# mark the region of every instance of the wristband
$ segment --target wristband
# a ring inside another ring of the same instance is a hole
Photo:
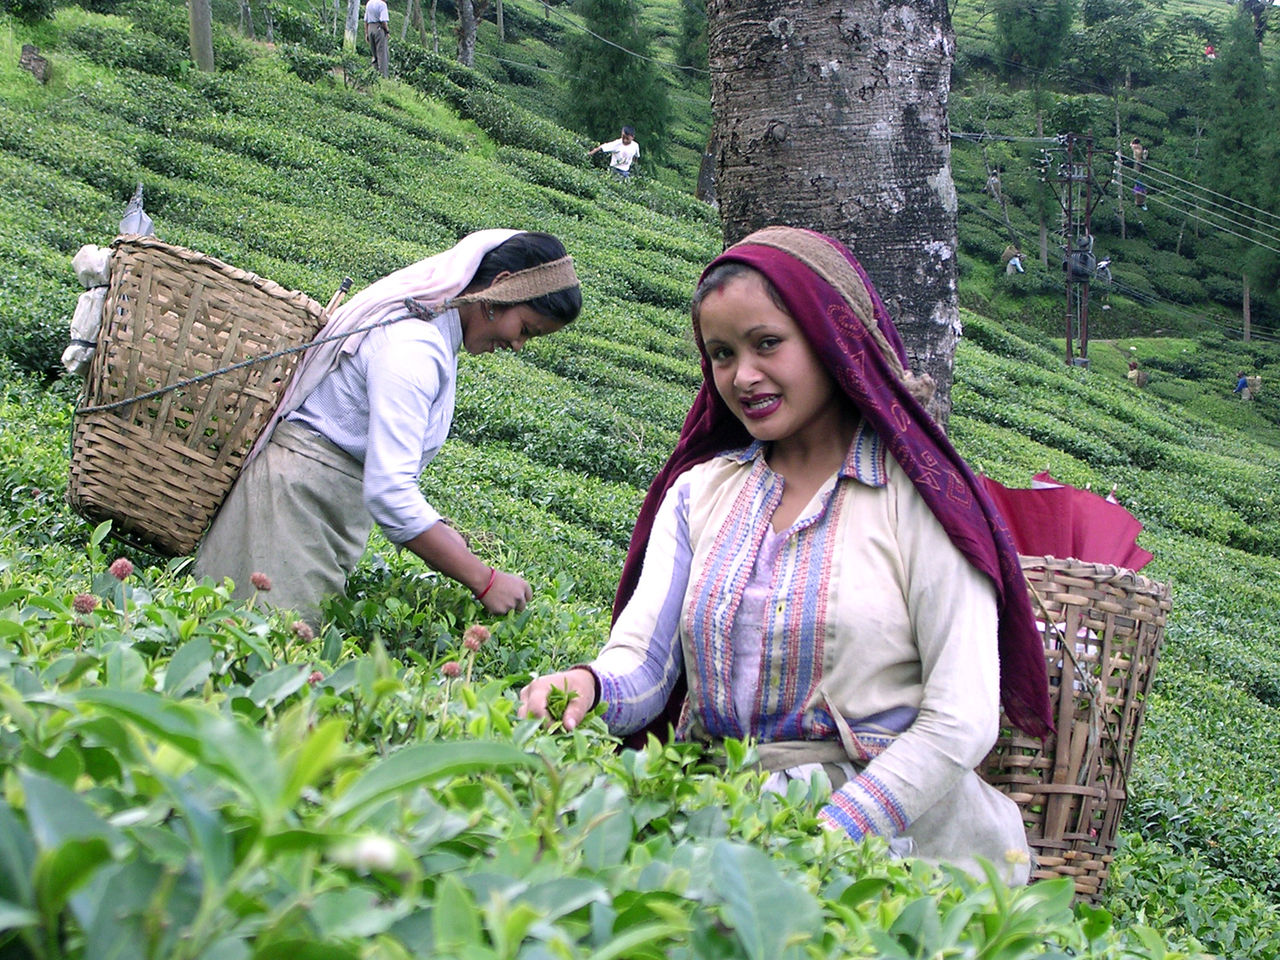
[[[479,592],[474,595],[476,600],[482,600],[492,587],[496,578],[496,567],[491,567],[488,580],[484,588]]]

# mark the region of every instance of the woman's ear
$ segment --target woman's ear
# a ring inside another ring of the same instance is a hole
[[[491,287],[512,274],[512,271],[505,270],[494,276],[489,285]]]

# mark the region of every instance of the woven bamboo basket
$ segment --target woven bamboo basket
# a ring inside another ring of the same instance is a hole
[[[112,519],[115,530],[167,555],[190,554],[221,505],[252,446],[278,402],[302,352],[264,359],[170,391],[162,388],[309,342],[321,328],[324,308],[309,297],[200,253],[173,246],[151,237],[122,236],[113,243],[111,274],[100,333],[74,423],[68,501],[78,512],[92,520]]]
[[[1025,556],[1021,558],[1035,615],[1042,628],[1056,731],[1042,741],[1006,728],[978,772],[1019,804],[1035,859],[1032,880],[1069,876],[1074,881],[1077,898],[1097,902],[1114,856],[1118,826],[1127,798],[1127,783],[1170,607],[1171,589],[1124,568],[1075,560]]]

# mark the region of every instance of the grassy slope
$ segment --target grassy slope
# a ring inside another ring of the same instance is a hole
[[[542,584],[567,574],[576,582],[564,609],[600,626],[643,484],[669,450],[696,379],[681,305],[699,268],[718,246],[715,220],[696,204],[657,185],[618,185],[598,172],[495,145],[475,124],[393,82],[368,92],[300,83],[272,57],[253,57],[233,74],[171,83],[148,74],[95,66],[65,45],[66,34],[93,18],[72,7],[34,38],[55,57],[55,80],[43,89],[14,67],[25,31],[0,20],[0,180],[5,190],[0,328],[60,327],[77,294],[68,261],[81,242],[109,240],[123,200],[141,178],[161,234],[325,299],[342,274],[365,282],[474,228],[498,223],[551,228],[571,246],[587,285],[588,311],[572,330],[512,357],[465,360],[455,439],[425,478],[433,498],[496,555],[509,555]],[[1158,556],[1146,573],[1175,582],[1175,609],[1134,783],[1128,842],[1118,862],[1111,909],[1189,929],[1230,953],[1247,934],[1276,945],[1275,917],[1260,902],[1280,898],[1280,834],[1269,815],[1280,803],[1275,778],[1280,738],[1270,717],[1280,699],[1280,671],[1268,644],[1280,599],[1280,521],[1274,400],[1245,406],[1229,398],[1230,374],[1243,355],[1227,344],[1176,347],[1144,341],[1097,348],[1092,372],[1064,371],[1057,346],[1033,328],[968,313],[959,358],[953,433],[962,452],[995,478],[1014,485],[1045,466],[1067,482],[1111,486],[1148,526],[1142,542]],[[50,578],[48,590],[73,592],[88,529],[60,507],[70,386],[39,393],[14,380],[0,408],[0,563],[4,582]],[[1154,371],[1147,394],[1134,394],[1119,375],[1130,344]],[[375,599],[391,590],[384,567],[372,562],[361,582]],[[578,649],[532,654],[542,667],[589,653],[590,630]],[[1227,912],[1245,919],[1246,931],[1223,930]]]

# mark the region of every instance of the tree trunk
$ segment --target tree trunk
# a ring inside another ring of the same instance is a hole
[[[503,0],[496,0],[496,23],[499,42],[505,42],[505,34],[503,8]]]
[[[813,228],[843,241],[863,263],[903,336],[912,369],[930,374],[938,384],[933,413],[944,427],[949,413],[954,352],[960,329],[956,282],[957,198],[951,173],[947,102],[954,44],[945,0],[768,0],[709,0],[707,5],[714,130],[718,150],[716,184],[726,243],[771,223]]]
[[[457,58],[459,63],[470,68],[474,65],[474,60],[476,37],[476,18],[472,0],[458,0],[457,5],[459,17]]]
[[[432,41],[432,52],[437,55],[439,54],[439,40],[437,28],[437,0],[432,0],[430,14]]]
[[[1243,342],[1250,342],[1251,338],[1251,314],[1250,287],[1247,274],[1242,274],[1242,300]]]
[[[239,9],[239,24],[241,33],[251,39],[256,39],[251,0],[240,0]]]
[[[1123,147],[1120,113],[1117,99],[1113,98],[1116,145],[1116,154],[1117,211],[1121,240],[1126,239],[1125,206],[1123,188]]]
[[[420,0],[407,0],[407,4],[402,27],[401,39],[402,43],[406,40],[410,24],[413,19],[415,7],[415,3],[420,3]]]
[[[212,41],[212,27],[211,0],[189,0],[189,35],[192,59],[198,69],[204,72],[213,72],[215,68]]]
[[[274,20],[270,0],[263,0],[262,7],[264,15],[266,27],[266,42],[272,45],[275,41],[274,28]]]
[[[344,33],[343,48],[349,53],[356,49],[360,9],[360,0],[348,0],[347,12],[344,27]]]

